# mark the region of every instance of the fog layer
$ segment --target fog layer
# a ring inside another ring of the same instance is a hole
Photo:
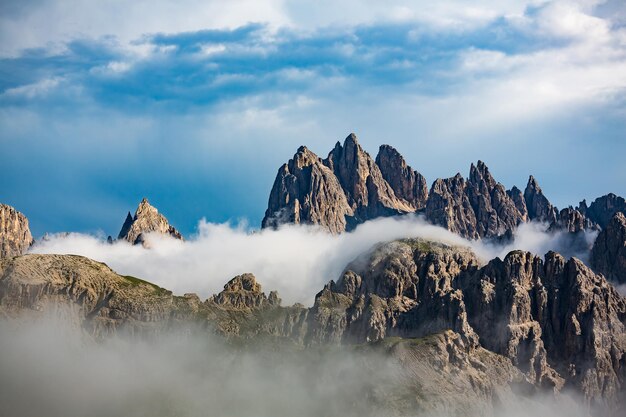
[[[331,279],[336,279],[351,260],[377,243],[402,238],[418,237],[471,247],[484,262],[497,256],[502,257],[514,249],[523,249],[541,255],[551,249],[569,256],[587,257],[585,245],[594,240],[596,234],[588,233],[579,238],[578,244],[573,245],[566,232],[548,233],[545,225],[536,223],[522,224],[515,233],[514,241],[504,244],[497,244],[466,240],[442,228],[429,224],[420,216],[407,215],[402,217],[377,219],[364,223],[351,232],[338,235],[331,235],[316,227],[287,225],[277,230],[268,229],[251,232],[244,225],[218,224],[199,221],[198,234],[183,242],[171,238],[153,234],[149,236],[150,249],[131,245],[124,241],[108,244],[100,237],[85,234],[53,235],[37,243],[31,251],[37,253],[78,254],[106,263],[118,273],[140,277],[180,294],[195,291],[202,299],[219,291],[230,278],[245,272],[253,272],[265,290],[277,290],[285,303],[301,302],[310,306],[316,293]]]

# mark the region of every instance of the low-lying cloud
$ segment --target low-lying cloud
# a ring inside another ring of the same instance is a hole
[[[123,240],[110,245],[98,237],[84,234],[54,235],[37,243],[30,252],[82,255],[106,263],[118,273],[140,277],[177,293],[196,292],[202,299],[218,292],[229,279],[241,273],[253,272],[266,291],[277,290],[285,303],[299,302],[310,306],[315,295],[331,279],[336,280],[349,262],[378,243],[403,238],[417,237],[470,247],[484,263],[497,256],[503,257],[512,249],[522,249],[541,255],[551,249],[568,256],[586,257],[586,243],[573,246],[567,232],[547,233],[545,225],[532,223],[520,225],[511,243],[497,244],[466,240],[445,229],[427,223],[421,216],[408,215],[402,217],[377,219],[364,223],[351,232],[333,236],[316,227],[288,225],[276,230],[249,231],[245,225],[217,224],[200,221],[197,235],[184,242],[154,234],[149,236],[151,249],[131,245]],[[587,244],[593,241],[595,234],[585,233],[583,239]]]

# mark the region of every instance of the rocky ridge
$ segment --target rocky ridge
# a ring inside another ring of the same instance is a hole
[[[143,198],[133,216],[128,212],[126,219],[118,235],[118,239],[122,239],[134,244],[142,244],[146,245],[145,238],[147,233],[154,232],[170,236],[176,239],[184,240],[182,234],[169,224],[168,220],[163,215],[159,213],[157,209],[151,205],[146,198]]]
[[[0,261],[0,316],[15,317],[26,313],[37,315],[68,309],[77,325],[96,339],[119,332],[136,336],[154,336],[174,328],[211,332],[250,344],[259,339],[310,347],[336,344],[349,345],[384,342],[399,338],[403,340],[420,340],[438,335],[438,341],[447,353],[445,363],[465,378],[468,372],[482,372],[483,377],[525,384],[525,391],[573,389],[583,394],[592,409],[608,414],[621,407],[626,378],[626,301],[601,275],[597,275],[575,258],[567,260],[552,251],[542,259],[526,252],[513,251],[502,260],[497,258],[483,266],[470,250],[415,238],[381,244],[349,265],[337,282],[332,281],[318,294],[311,309],[298,305],[283,307],[276,292],[265,295],[253,275],[244,273],[225,284],[223,291],[203,301],[195,294],[176,296],[169,291],[137,278],[119,275],[103,264],[80,256],[64,255],[26,255]],[[397,347],[411,358],[418,353],[404,351],[407,341]],[[493,367],[483,364],[486,356]]]
[[[21,255],[27,251],[34,241],[30,231],[28,219],[21,213],[11,206],[4,204],[0,204],[0,259]]]
[[[567,260],[552,251],[542,259],[526,252],[513,251],[503,261],[497,258],[482,267],[468,250],[417,240],[406,240],[380,245],[368,258],[348,267],[340,279],[327,285],[318,295],[309,315],[309,327],[307,339],[310,343],[354,343],[379,340],[392,336],[406,337],[420,337],[446,329],[455,331],[469,350],[480,346],[506,357],[536,386],[558,391],[566,387],[582,393],[592,405],[603,412],[614,409],[623,396],[626,379],[626,301],[602,276],[596,274],[575,258]]]
[[[534,177],[530,176],[523,193],[515,186],[508,190],[492,176],[484,162],[480,161],[471,165],[468,179],[459,174],[447,179],[436,179],[429,190],[424,177],[408,165],[400,153],[389,145],[382,145],[374,161],[360,146],[355,135],[351,133],[342,144],[338,142],[325,160],[304,147],[300,148],[292,160],[280,168],[272,188],[262,227],[275,227],[289,223],[318,225],[335,234],[352,229],[362,222],[375,218],[422,212],[427,220],[469,239],[498,238],[509,236],[521,222],[537,221],[548,224],[550,230],[563,230],[576,234],[585,230],[597,230],[604,227],[616,212],[626,213],[626,204],[623,198],[611,194],[598,198],[588,208],[584,200],[577,208],[569,207],[560,210],[551,204]]]

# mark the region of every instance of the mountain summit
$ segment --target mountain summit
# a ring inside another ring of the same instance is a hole
[[[139,244],[144,242],[145,234],[151,232],[155,232],[170,236],[178,239],[183,240],[182,234],[169,224],[168,220],[153,207],[146,198],[143,198],[138,207],[133,217],[129,211],[117,239],[123,239],[134,244]]]
[[[429,190],[424,176],[409,166],[400,153],[390,145],[382,145],[374,161],[360,145],[352,132],[341,145],[338,141],[326,159],[322,159],[305,147],[300,147],[292,159],[278,170],[262,224],[263,229],[289,223],[318,225],[335,234],[351,230],[359,224],[371,219],[413,213],[422,213],[431,224],[439,225],[468,239],[496,238],[510,235],[520,223],[535,221],[546,223],[553,230],[563,230],[574,233],[587,229],[597,230],[606,226],[616,212],[626,213],[626,205],[623,198],[611,194],[598,198],[588,208],[584,200],[578,208],[568,207],[559,211],[544,194],[536,179],[531,175],[523,193],[515,186],[508,190],[493,177],[486,164],[481,161],[471,165],[468,179],[458,173],[453,177],[435,180]]]

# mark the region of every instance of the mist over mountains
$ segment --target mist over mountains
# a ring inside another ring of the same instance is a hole
[[[524,190],[499,184],[482,161],[471,165],[469,175],[436,180],[430,185],[392,146],[382,145],[376,158],[371,158],[352,133],[323,160],[302,145],[290,161],[279,168],[260,231],[240,225],[199,222],[198,235],[184,236],[144,197],[134,212],[121,217],[117,238],[68,232],[32,238],[26,217],[10,206],[0,205],[0,314],[3,337],[0,369],[6,386],[5,409],[18,416],[47,412],[51,415],[82,415],[89,409],[96,415],[200,415],[209,407],[218,415],[387,415],[391,416],[530,415],[537,413],[590,416],[619,416],[624,410],[626,375],[626,298],[618,292],[626,278],[626,202],[614,193],[559,210],[551,204],[532,175]],[[73,369],[88,369],[91,362],[102,368],[90,386]],[[78,383],[80,400],[72,402],[65,392]],[[25,401],[19,387],[27,385],[37,401]],[[61,381],[52,395],[44,394],[52,378]],[[99,402],[100,394],[111,401]]]

